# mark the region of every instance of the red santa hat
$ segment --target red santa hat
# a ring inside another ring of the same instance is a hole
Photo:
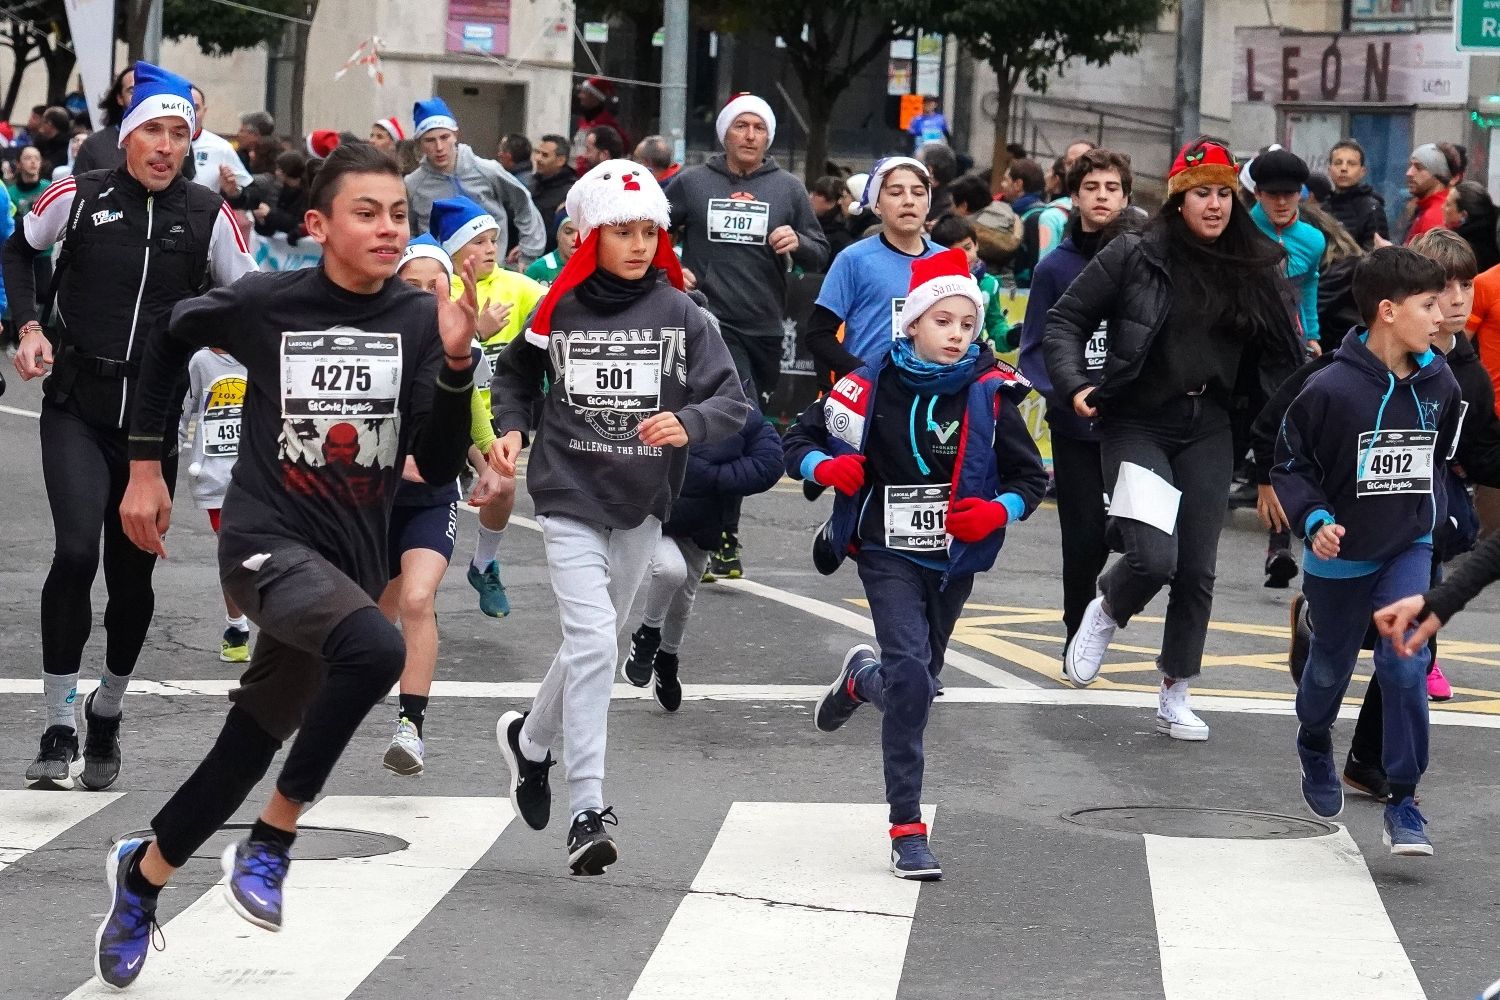
[[[899,324],[901,336],[909,336],[910,325],[939,301],[947,297],[961,296],[973,303],[978,317],[984,313],[984,300],[978,285],[970,272],[966,252],[957,248],[952,248],[912,262],[909,291],[900,313]]]
[[[1167,191],[1170,197],[1194,188],[1206,185],[1224,186],[1236,189],[1240,186],[1240,170],[1229,150],[1218,142],[1205,138],[1200,138],[1183,146],[1177,155],[1168,173]]]
[[[309,156],[316,159],[326,159],[339,144],[339,134],[335,130],[327,129],[318,129],[309,134],[306,141],[306,148]]]
[[[682,270],[669,236],[670,208],[662,189],[649,170],[629,160],[615,159],[598,164],[575,183],[568,193],[565,204],[567,217],[572,219],[578,228],[578,246],[538,307],[526,337],[534,346],[545,348],[551,331],[551,318],[556,302],[598,268],[598,229],[602,227],[647,219],[657,225],[658,241],[652,264],[665,271],[672,285],[680,290],[684,287]]]
[[[406,136],[398,118],[394,117],[390,117],[376,120],[373,125],[382,129],[388,133],[393,140],[399,142],[404,140]]]
[[[616,97],[616,91],[613,82],[600,76],[590,76],[580,85],[580,89],[589,92],[597,99],[607,104],[613,102]]]

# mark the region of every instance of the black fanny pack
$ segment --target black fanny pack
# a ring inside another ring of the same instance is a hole
[[[118,429],[128,417],[128,408],[122,413],[122,398],[127,390],[125,379],[138,377],[139,367],[137,363],[93,356],[64,345],[57,352],[52,372],[44,383],[44,390],[49,400],[70,410],[90,425],[101,428]]]

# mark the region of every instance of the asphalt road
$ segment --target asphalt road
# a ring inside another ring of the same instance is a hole
[[[409,847],[359,860],[301,860],[291,869],[286,930],[274,937],[238,921],[217,898],[218,865],[205,853],[162,898],[166,951],[153,954],[133,993],[143,997],[719,997],[1060,998],[1469,998],[1500,972],[1495,837],[1500,680],[1500,608],[1488,594],[1445,635],[1442,660],[1458,697],[1433,713],[1432,765],[1421,792],[1437,854],[1426,860],[1392,858],[1380,842],[1380,807],[1352,799],[1334,830],[1308,824],[1298,790],[1285,651],[1288,592],[1261,588],[1263,538],[1248,514],[1236,515],[1223,540],[1208,663],[1196,691],[1214,736],[1206,745],[1177,744],[1151,732],[1161,600],[1119,638],[1102,680],[1085,693],[1061,682],[1057,521],[1049,508],[1013,531],[997,568],[977,582],[929,729],[926,795],[945,881],[917,888],[887,874],[878,715],[868,707],[831,737],[813,731],[811,703],[869,621],[852,568],[826,579],[811,570],[807,541],[829,504],[808,505],[793,482],[745,505],[746,583],[703,586],[682,661],[688,700],[674,717],[621,686],[612,712],[606,797],[620,817],[621,862],[598,880],[567,877],[562,819],[540,834],[511,821],[493,723],[539,680],[560,639],[542,548],[524,497],[500,555],[515,613],[501,622],[481,617],[460,571],[474,536],[464,521],[458,561],[439,594],[440,682],[427,718],[428,771],[398,779],[378,763],[393,728],[393,704],[366,721],[308,823],[399,836]],[[106,899],[100,862],[110,838],[144,826],[215,736],[235,672],[216,658],[221,619],[210,529],[184,491],[157,580],[157,616],[122,729],[126,769],[112,794],[20,792],[41,728],[37,602],[52,543],[36,445],[37,389],[13,383],[0,411],[7,546],[0,564],[0,735],[6,748],[0,790],[0,998],[103,995],[89,980],[92,934]],[[1067,816],[1087,807],[1123,807],[1123,833],[1078,824]],[[302,848],[343,856],[369,838],[312,833]],[[1144,811],[1148,806],[1263,812],[1268,818]],[[87,647],[85,679],[102,660],[102,631]]]

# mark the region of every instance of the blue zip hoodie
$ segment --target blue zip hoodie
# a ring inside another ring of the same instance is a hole
[[[1431,543],[1433,528],[1447,516],[1443,470],[1452,456],[1461,417],[1461,389],[1441,354],[1431,350],[1412,356],[1418,370],[1400,379],[1366,347],[1367,331],[1357,327],[1346,335],[1330,364],[1307,382],[1286,413],[1279,432],[1271,482],[1295,532],[1306,540],[1330,519],[1346,529],[1338,558],[1326,561],[1307,549],[1304,570],[1313,576],[1343,578],[1368,575],[1411,545]]]
[[[972,381],[960,391],[967,395],[948,503],[970,496],[1003,502],[1013,522],[1027,518],[1041,501],[1047,478],[1034,442],[1017,407],[1031,389],[1016,370],[983,350]],[[875,425],[877,389],[883,373],[892,362],[887,356],[840,379],[828,396],[808,407],[784,436],[785,466],[789,475],[806,479],[819,461],[848,454],[864,454],[870,445],[869,432]],[[951,579],[991,569],[1004,542],[1004,528],[973,544],[950,538],[941,586],[945,588]],[[855,548],[861,514],[871,489],[869,483],[853,498],[837,492],[827,532],[835,557],[840,563]],[[915,444],[902,441],[901,446],[915,448]]]

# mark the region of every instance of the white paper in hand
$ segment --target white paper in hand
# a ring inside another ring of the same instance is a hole
[[[1174,532],[1182,493],[1151,470],[1129,462],[1124,462],[1120,465],[1109,511],[1110,516],[1131,519],[1150,525],[1169,535]]]

